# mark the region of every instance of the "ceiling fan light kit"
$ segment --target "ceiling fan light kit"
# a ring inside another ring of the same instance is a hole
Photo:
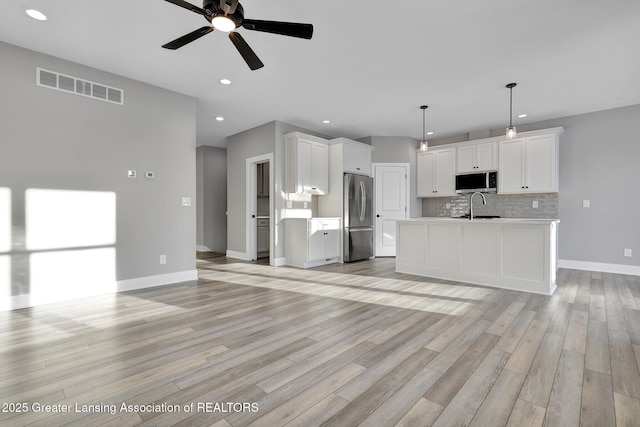
[[[307,39],[311,39],[313,32],[313,28],[311,24],[245,19],[242,5],[236,0],[203,0],[202,8],[196,6],[183,0],[164,0],[203,16],[211,25],[205,26],[165,44],[163,48],[175,50],[215,30],[229,33],[230,39],[251,70],[261,69],[264,65],[240,34],[234,30],[241,27],[247,30],[257,31]]]
[[[516,138],[517,132],[516,133],[516,128],[512,123],[512,92],[513,88],[518,84],[514,83],[510,83],[505,86],[510,90],[510,104],[509,123],[509,127],[506,128],[506,139],[512,139]]]

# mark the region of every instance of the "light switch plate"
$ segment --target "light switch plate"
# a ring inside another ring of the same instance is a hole
[[[191,198],[189,197],[182,197],[182,201],[181,205],[184,207],[186,207],[191,206]]]
[[[128,170],[128,175],[127,173],[128,178],[136,178],[136,170]]]
[[[624,256],[627,257],[632,257],[632,249],[626,248],[624,250]]]
[[[159,264],[166,264],[166,255],[160,255],[159,260]]]
[[[589,208],[590,206],[590,200],[583,200],[583,208]]]
[[[154,179],[155,177],[155,172],[150,171],[146,171],[148,172],[145,172],[145,177],[149,179]]]

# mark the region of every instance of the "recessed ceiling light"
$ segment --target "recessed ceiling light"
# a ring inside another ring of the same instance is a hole
[[[322,123],[325,124],[329,124],[332,122],[329,120],[323,120]]]
[[[524,118],[527,117],[527,114],[521,114],[516,117],[520,118]]]
[[[46,15],[39,11],[34,9],[27,9],[25,12],[28,16],[36,20],[41,21],[46,21],[47,19]]]
[[[230,85],[232,83],[231,80],[224,78],[220,80],[220,83],[224,85]]]
[[[224,121],[224,118],[221,116],[217,116],[215,119],[218,121]]]

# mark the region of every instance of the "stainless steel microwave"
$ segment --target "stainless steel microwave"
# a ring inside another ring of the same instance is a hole
[[[477,192],[497,193],[497,171],[486,172],[462,174],[456,175],[456,193],[461,194]]]

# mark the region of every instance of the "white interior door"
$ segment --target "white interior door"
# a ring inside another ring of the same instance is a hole
[[[375,226],[375,257],[396,256],[396,223],[395,219],[408,217],[408,209],[407,205],[409,188],[408,183],[409,166],[405,164],[374,164],[375,206],[376,221]]]

